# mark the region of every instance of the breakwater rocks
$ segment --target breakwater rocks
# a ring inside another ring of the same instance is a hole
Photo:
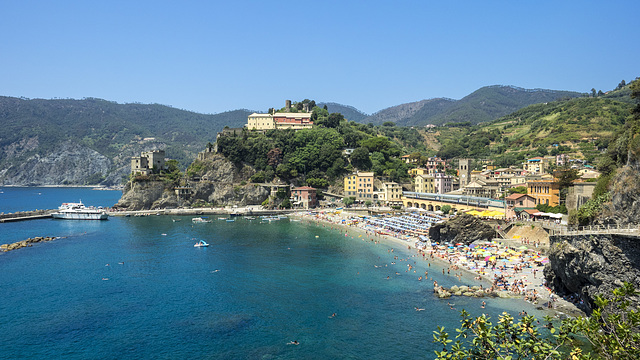
[[[609,296],[612,290],[621,286],[625,281],[634,285],[636,289],[640,288],[640,239],[632,236],[605,234],[598,235],[550,236],[551,246],[548,256],[550,261],[545,267],[544,274],[548,284],[555,292],[564,295],[578,294],[584,301],[588,312],[595,308],[595,295]],[[640,306],[640,298],[636,297],[629,298],[635,308]]]
[[[478,240],[483,241],[489,241],[496,236],[495,230],[490,226],[486,224],[476,217],[467,214],[463,214],[451,219],[444,223],[433,225],[429,230],[429,237],[432,241],[441,242],[462,243],[466,245]]]
[[[479,286],[464,286],[466,285],[458,286],[455,285],[450,288],[446,288],[441,286],[435,286],[434,291],[439,298],[448,298],[452,296],[482,297],[501,297],[503,298],[514,297],[516,296],[504,291],[493,291],[488,289],[484,289]]]
[[[35,243],[52,241],[53,240],[58,239],[58,237],[36,237],[30,238],[25,240],[9,244],[4,244],[0,245],[0,251],[6,252],[18,249],[25,247],[29,247]]]

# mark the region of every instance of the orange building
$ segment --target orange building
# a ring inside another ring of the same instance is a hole
[[[534,180],[527,182],[527,194],[535,199],[536,205],[541,204],[545,204],[551,206],[558,206],[560,202],[559,184],[556,179],[545,179],[543,180]]]

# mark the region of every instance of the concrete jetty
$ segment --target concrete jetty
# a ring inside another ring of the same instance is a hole
[[[0,214],[0,223],[9,222],[30,220],[48,218],[52,218],[51,214],[57,210],[35,210],[33,211],[29,211],[12,213],[4,214],[5,213]]]

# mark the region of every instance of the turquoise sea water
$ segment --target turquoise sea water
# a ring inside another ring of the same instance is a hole
[[[483,311],[494,316],[505,310],[536,312],[523,301],[488,299],[486,309],[479,308],[481,300],[466,298],[439,300],[433,296],[432,281],[417,281],[427,268],[430,276],[444,286],[458,284],[457,277],[442,275],[442,267],[415,257],[415,253],[393,243],[376,244],[355,234],[345,237],[342,231],[308,223],[285,220],[263,223],[258,220],[214,221],[208,224],[193,224],[190,217],[151,216],[142,218],[111,217],[108,221],[39,220],[0,224],[0,243],[8,243],[36,236],[60,236],[64,238],[0,255],[0,359],[33,358],[106,359],[346,359],[433,358],[432,333],[439,324],[451,330],[458,325],[460,309],[465,308],[476,316]],[[83,189],[4,188],[0,196],[0,212],[8,212],[27,204],[32,208],[53,208],[63,202],[81,199],[88,205],[110,206],[116,202],[121,193]],[[193,244],[201,238],[212,245],[207,248],[194,248]],[[417,273],[405,272],[410,262]],[[456,310],[451,310],[446,302],[454,302]],[[296,339],[301,345],[286,345]]]

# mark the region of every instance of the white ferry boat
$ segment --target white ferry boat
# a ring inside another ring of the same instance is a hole
[[[52,217],[58,219],[85,220],[104,220],[108,219],[108,214],[104,209],[92,207],[87,207],[81,202],[77,203],[63,203],[59,208],[57,212],[52,213]]]

